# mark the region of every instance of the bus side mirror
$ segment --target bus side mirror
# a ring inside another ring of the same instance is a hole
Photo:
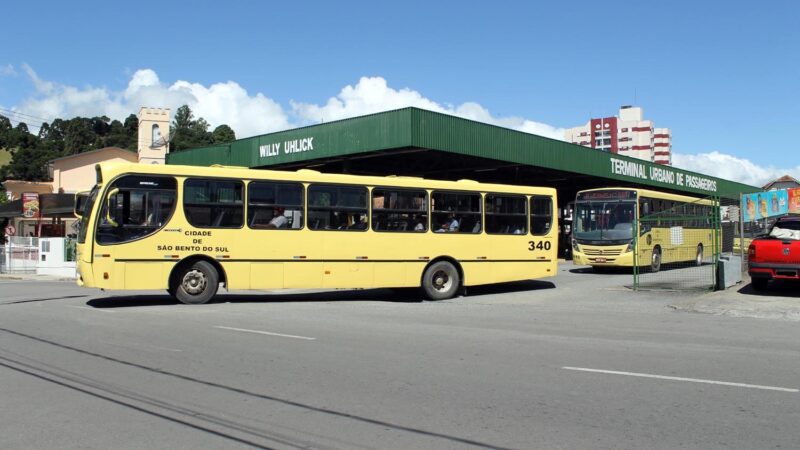
[[[79,219],[83,218],[83,213],[88,197],[88,192],[80,192],[75,194],[75,199],[74,203],[73,214]]]
[[[119,227],[119,225],[111,216],[111,202],[112,198],[118,194],[119,190],[118,188],[114,188],[108,192],[106,199],[106,215],[105,220],[113,227]]]

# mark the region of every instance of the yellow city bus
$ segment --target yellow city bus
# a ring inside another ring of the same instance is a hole
[[[608,267],[632,267],[634,263],[634,231],[638,232],[636,243],[638,248],[637,265],[650,267],[653,272],[659,271],[662,264],[690,261],[700,266],[707,251],[710,256],[713,246],[713,231],[711,222],[713,203],[709,200],[643,189],[623,188],[603,188],[580,191],[576,194],[572,241],[573,263],[583,265],[591,265],[596,271]],[[643,222],[639,221],[641,217],[649,217]],[[634,230],[634,224],[638,224],[638,230]],[[681,216],[679,221],[674,216]]]
[[[482,183],[469,180],[441,181],[410,177],[385,177],[326,174],[306,169],[290,172],[227,167],[198,167],[108,163],[96,166],[97,183],[88,195],[76,198],[76,214],[80,219],[78,242],[78,285],[113,290],[165,289],[183,303],[202,304],[213,298],[221,282],[228,289],[420,287],[431,300],[451,298],[468,286],[555,276],[558,232],[555,189]]]

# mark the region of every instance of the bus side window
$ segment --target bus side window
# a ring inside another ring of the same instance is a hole
[[[372,218],[373,230],[378,231],[401,232],[425,232],[428,228],[428,199],[426,190],[418,190],[391,188],[377,188],[372,188]]]
[[[308,215],[307,220],[308,227],[312,230],[362,231],[367,230],[367,213],[368,209],[367,196],[367,188],[363,186],[351,186],[316,184],[311,184],[307,190]]]
[[[527,207],[527,200],[525,196],[510,195],[504,194],[487,194],[485,197],[486,230],[488,234],[506,234],[510,235],[527,234],[527,224],[528,220]]]
[[[639,212],[640,226],[639,224],[640,234],[642,235],[648,232],[652,229],[652,222],[649,217],[653,214],[653,200],[646,198],[641,198],[639,204]]]
[[[244,222],[243,185],[242,181],[225,180],[197,179],[193,178],[185,180],[184,187],[184,210],[187,220],[192,226],[200,228],[241,228]]]
[[[432,226],[435,232],[454,232],[476,234],[480,233],[482,229],[481,218],[481,195],[477,193],[445,191],[433,191],[432,196]]]
[[[548,196],[532,196],[530,201],[531,205],[531,232],[535,235],[545,235],[549,233],[552,225],[552,198]]]
[[[303,227],[304,191],[303,183],[281,182],[269,182],[253,181],[248,184],[248,227],[256,229],[291,229],[298,230]]]

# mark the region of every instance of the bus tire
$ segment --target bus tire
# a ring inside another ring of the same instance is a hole
[[[204,304],[213,298],[217,293],[219,282],[219,275],[213,265],[206,261],[198,260],[181,268],[175,278],[174,292],[175,297],[181,302],[185,304]]]
[[[447,261],[439,261],[432,264],[425,270],[422,280],[422,288],[427,298],[431,300],[442,300],[454,297],[457,293],[460,286],[460,278],[458,270],[454,265]]]
[[[652,273],[655,273],[660,271],[662,259],[662,254],[660,246],[657,246],[653,248],[651,259],[651,264],[650,268]]]
[[[698,244],[697,248],[696,259],[696,266],[701,266],[703,263],[703,246],[702,244]]]

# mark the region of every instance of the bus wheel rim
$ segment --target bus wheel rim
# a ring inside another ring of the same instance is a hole
[[[182,287],[187,294],[196,295],[201,293],[205,290],[207,283],[207,278],[203,272],[193,269],[185,274],[182,280]]]
[[[452,279],[447,272],[443,270],[440,270],[435,272],[432,278],[432,284],[434,288],[438,291],[448,291],[452,284]]]

